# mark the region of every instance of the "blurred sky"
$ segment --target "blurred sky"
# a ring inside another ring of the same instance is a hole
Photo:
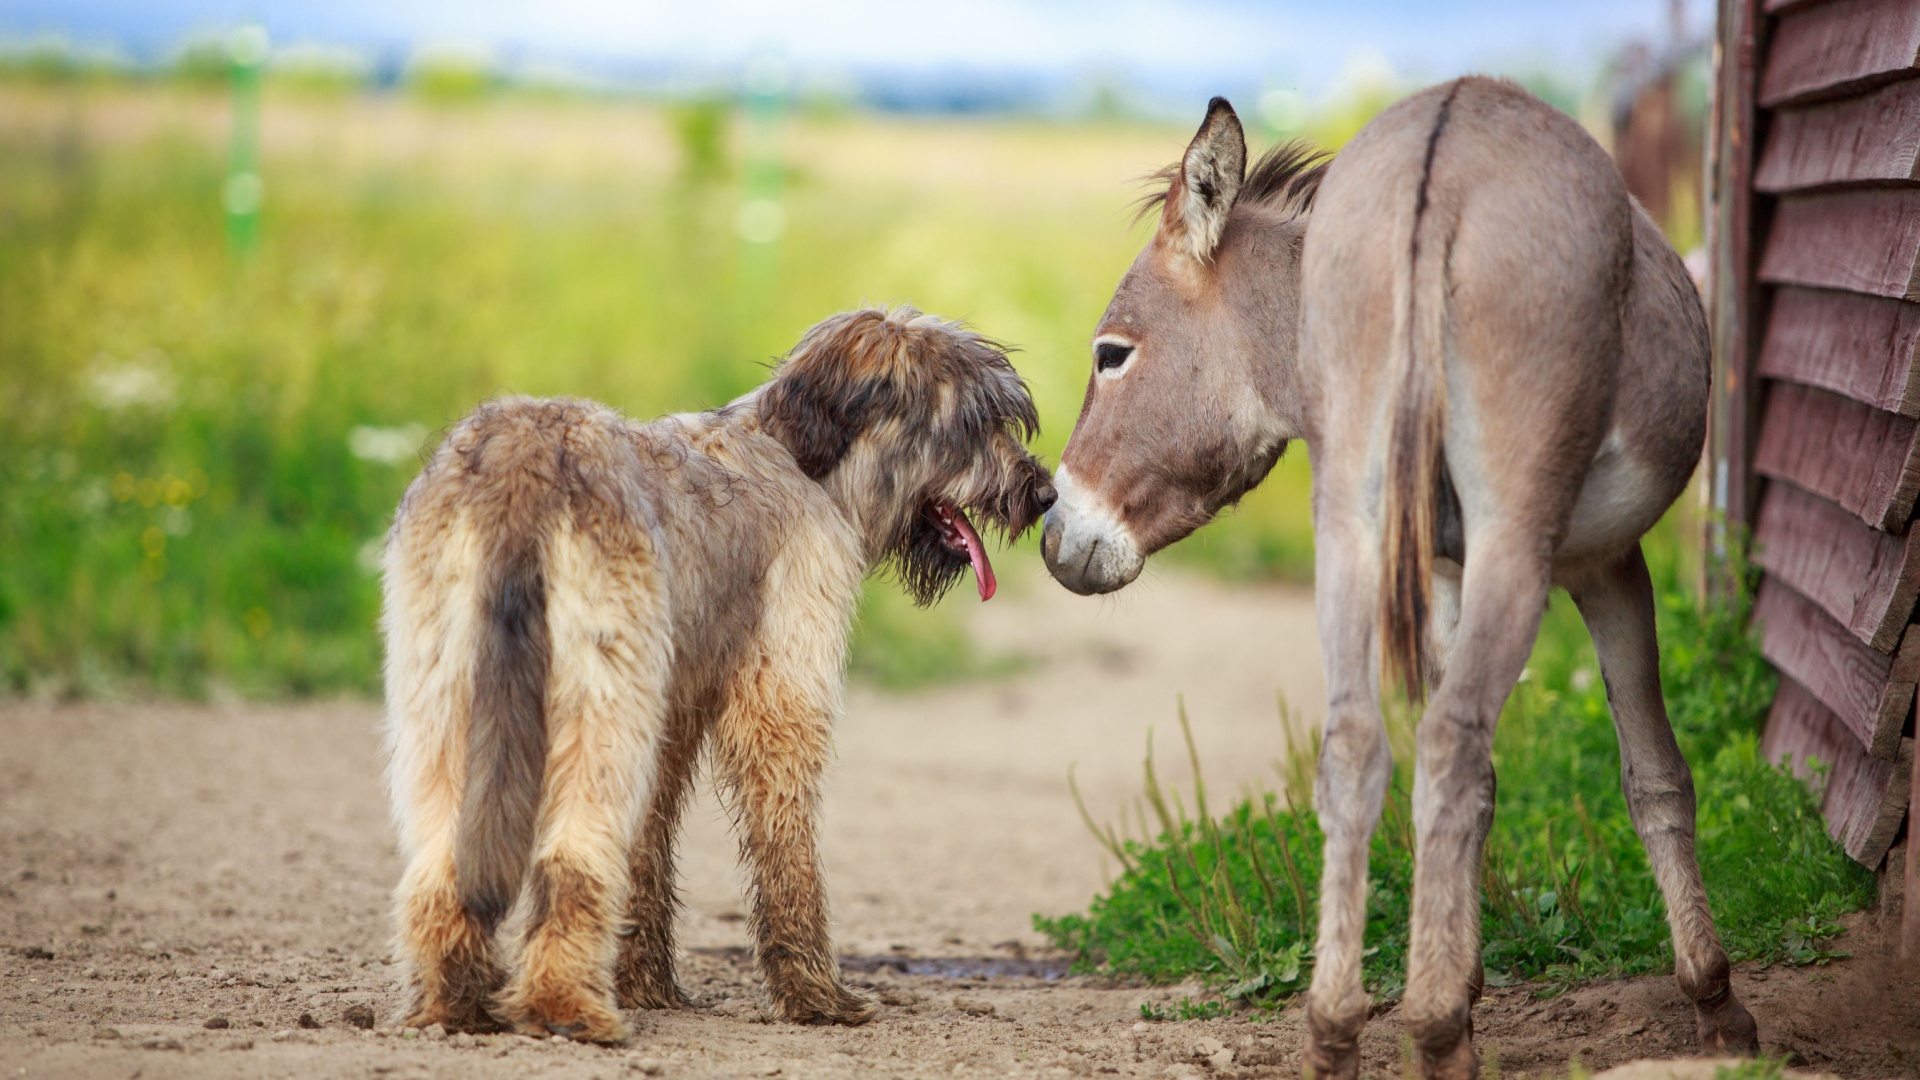
[[[625,64],[682,72],[721,71],[759,53],[780,53],[799,71],[862,77],[954,74],[1051,80],[1108,77],[1177,92],[1208,85],[1280,87],[1322,97],[1358,73],[1387,67],[1405,77],[1431,80],[1467,70],[1552,71],[1576,81],[1630,37],[1665,41],[1669,0],[1110,0],[952,0],[934,3],[875,0],[676,0],[670,3],[569,0],[0,0],[0,31],[15,35],[53,31],[151,56],[191,33],[250,19],[264,24],[277,44],[314,40],[391,52],[439,42],[485,46],[500,55],[614,70]],[[1708,0],[1684,0],[1691,33],[1704,33],[1714,11]]]

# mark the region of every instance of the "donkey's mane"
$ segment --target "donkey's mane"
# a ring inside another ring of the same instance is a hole
[[[1237,195],[1235,205],[1259,205],[1300,216],[1309,213],[1332,154],[1301,140],[1289,140],[1269,148],[1250,169]],[[1142,217],[1165,204],[1174,180],[1180,175],[1181,163],[1176,162],[1145,178],[1160,185],[1140,200],[1138,216]]]

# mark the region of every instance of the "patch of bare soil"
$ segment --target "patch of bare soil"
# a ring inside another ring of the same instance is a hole
[[[974,616],[985,646],[1039,656],[1041,664],[1009,681],[889,697],[856,688],[840,733],[822,841],[847,974],[886,1002],[880,1019],[861,1029],[807,1028],[768,1022],[748,955],[731,840],[712,802],[695,809],[686,841],[682,977],[696,1008],[637,1016],[632,1046],[610,1049],[513,1037],[437,1037],[393,1029],[392,970],[386,961],[387,893],[398,872],[379,779],[374,705],[0,705],[0,1077],[414,1077],[1275,1076],[1296,1075],[1304,1025],[1299,1009],[1252,1018],[1144,1024],[1141,1003],[1171,1004],[1198,989],[1124,987],[1072,975],[1029,929],[1029,914],[1079,909],[1103,883],[1101,861],[1068,796],[1063,776],[1072,762],[1095,815],[1115,816],[1135,791],[1146,728],[1161,730],[1162,758],[1176,761],[1173,696],[1183,690],[1215,789],[1266,781],[1283,742],[1273,699],[1283,689],[1310,723],[1320,696],[1310,597],[1302,590],[1235,588],[1167,575],[1116,601],[1086,602],[1031,581]],[[1893,972],[1888,934],[1863,919],[1843,943],[1856,957],[1824,969],[1737,973],[1770,1050],[1843,1077],[1920,1076],[1920,987]],[[1476,1027],[1506,1076],[1564,1074],[1572,1057],[1595,1070],[1634,1058],[1690,1053],[1691,1014],[1668,977],[1596,985],[1544,1002],[1522,987],[1492,991],[1476,1012]],[[1403,1059],[1396,1011],[1385,1010],[1363,1042],[1368,1073],[1399,1076]]]

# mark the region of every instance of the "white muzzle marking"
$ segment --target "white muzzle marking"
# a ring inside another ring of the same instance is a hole
[[[1145,561],[1131,533],[1101,496],[1078,483],[1064,464],[1053,473],[1053,484],[1058,496],[1055,505],[1045,514],[1042,535],[1042,553],[1050,572],[1064,587],[1083,596],[1112,592],[1136,580]]]

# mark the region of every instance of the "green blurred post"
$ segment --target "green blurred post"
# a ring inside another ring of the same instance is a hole
[[[228,44],[232,75],[233,107],[232,140],[228,174],[222,190],[230,250],[241,258],[251,253],[258,241],[259,214],[263,199],[263,185],[259,170],[259,121],[262,72],[271,47],[265,28],[252,24],[234,30]]]
[[[786,62],[777,55],[762,54],[749,62],[743,75],[744,103],[747,122],[743,199],[735,221],[742,243],[742,299],[747,319],[756,321],[777,292],[779,261],[779,241],[786,228],[786,212],[781,199],[784,176],[782,129],[786,110],[789,76]]]

